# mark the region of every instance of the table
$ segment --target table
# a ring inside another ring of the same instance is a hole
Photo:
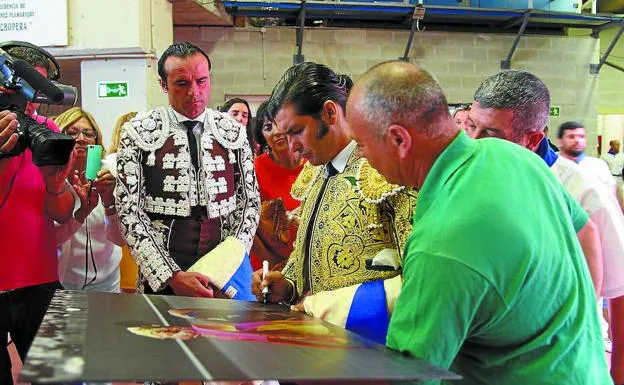
[[[405,356],[343,329],[280,305],[228,300],[133,294],[90,293],[73,291],[57,291],[48,310],[25,361],[20,380],[39,383],[131,381],[232,380],[252,380],[265,379],[289,381],[306,380],[331,381],[419,380],[428,379],[460,379],[458,375],[433,367],[422,360]]]

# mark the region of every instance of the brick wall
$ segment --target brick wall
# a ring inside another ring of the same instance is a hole
[[[214,73],[212,105],[223,104],[225,94],[269,94],[283,73],[293,62],[295,52],[295,28],[267,28],[265,32],[255,28],[175,27],[174,41],[190,40],[210,52]],[[551,119],[551,136],[558,125],[565,120],[578,120],[584,122],[589,131],[588,150],[594,154],[598,96],[598,77],[589,74],[589,63],[598,61],[600,40],[591,37],[529,36],[521,39],[512,61],[512,68],[529,70],[541,78],[549,87],[553,104],[561,107],[562,117]],[[500,61],[506,57],[514,39],[514,35],[435,32],[424,31],[415,35],[409,59],[434,74],[445,90],[450,103],[470,102],[474,92],[484,78],[500,70]],[[338,72],[349,74],[355,79],[372,66],[380,62],[397,58],[403,55],[408,37],[408,31],[400,31],[322,28],[305,30],[303,52],[306,60],[327,64]]]

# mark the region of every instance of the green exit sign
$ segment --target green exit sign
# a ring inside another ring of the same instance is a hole
[[[128,98],[128,82],[97,82],[97,94],[98,98]]]
[[[558,106],[550,106],[550,114],[548,114],[552,117],[559,117],[560,115],[560,107]]]

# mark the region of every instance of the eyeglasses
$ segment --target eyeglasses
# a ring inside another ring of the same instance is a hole
[[[78,138],[81,133],[87,139],[93,139],[97,138],[97,131],[91,129],[75,130],[71,129],[73,130],[68,130],[64,133],[71,136],[74,138]]]

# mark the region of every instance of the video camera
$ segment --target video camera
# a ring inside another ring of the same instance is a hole
[[[7,92],[0,91],[0,110],[10,110],[16,114],[19,124],[16,131],[19,136],[18,142],[11,152],[0,152],[0,159],[20,155],[27,147],[31,150],[33,163],[38,166],[63,165],[69,160],[75,141],[72,136],[52,131],[46,126],[38,123],[32,118],[24,113],[27,102],[44,104],[74,105],[77,98],[76,88],[55,82],[60,76],[59,66],[53,56],[46,51],[29,43],[23,42],[11,41],[0,44],[0,84]],[[14,58],[4,50],[9,50],[14,47],[18,47],[35,50],[46,57],[55,67],[49,79],[40,74],[34,67],[24,60]]]

